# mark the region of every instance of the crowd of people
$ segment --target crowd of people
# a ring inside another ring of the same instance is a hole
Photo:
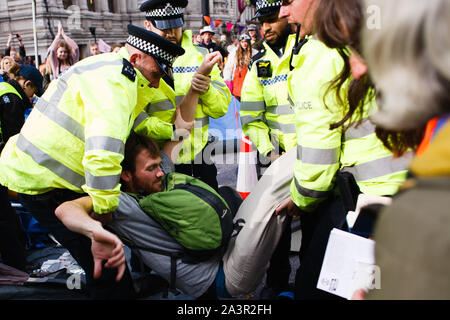
[[[450,260],[448,252],[450,150],[448,146],[450,97],[448,92],[450,77],[449,40],[450,3],[445,0],[344,0],[255,0],[256,16],[243,35],[217,37],[214,28],[205,25],[197,34],[184,29],[183,9],[189,4],[187,0],[147,0],[139,8],[147,15],[141,26],[128,25],[129,37],[124,45],[112,45],[110,53],[100,54],[98,43],[90,47],[91,56],[80,60],[79,46],[65,33],[61,23],[41,70],[31,65],[19,34],[19,53],[10,46],[15,36],[10,35],[0,66],[1,191],[0,250],[3,263],[26,271],[26,260],[18,220],[10,201],[16,199],[66,248],[85,271],[89,298],[129,299],[138,297],[124,253],[122,235],[143,246],[156,240],[176,253],[183,248],[145,213],[130,193],[146,196],[164,191],[163,177],[174,172],[198,178],[220,195],[216,165],[205,156],[209,149],[209,119],[224,117],[233,95],[240,103],[240,118],[243,132],[258,150],[258,168],[268,166],[291,153],[296,152],[295,166],[286,169],[294,174],[289,190],[273,215],[287,215],[288,223],[270,260],[261,299],[277,299],[291,292],[294,299],[339,299],[334,295],[316,288],[331,231],[335,228],[348,231],[347,212],[355,210],[359,194],[392,199],[392,205],[378,208],[375,215],[376,228],[363,231],[376,241],[376,263],[381,269],[381,289],[355,292],[354,299],[450,299],[450,278],[446,274]],[[177,266],[177,278],[173,280],[171,258],[154,252],[148,256],[141,252],[145,264],[167,281],[175,281],[177,288],[197,299],[230,298],[221,256],[216,255],[199,263],[191,263],[189,259],[180,259]],[[291,234],[290,222],[299,216],[302,238],[294,284],[289,283]],[[369,5],[379,7],[378,26],[369,26]]]

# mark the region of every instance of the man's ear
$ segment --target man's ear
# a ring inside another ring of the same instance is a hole
[[[136,63],[139,59],[140,61],[141,55],[139,53],[135,52],[136,53],[132,53],[129,60],[130,62],[133,66],[134,67],[136,67]]]
[[[121,174],[121,178],[124,182],[128,184],[129,183],[131,182],[132,177],[131,172],[127,170],[123,170]]]

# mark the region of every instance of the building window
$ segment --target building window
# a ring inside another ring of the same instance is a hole
[[[72,4],[73,6],[72,0],[63,0],[63,5],[64,9],[68,9]]]
[[[108,0],[109,12],[113,13],[117,13],[116,10],[115,4],[115,0]]]
[[[95,1],[93,0],[87,0],[87,4],[89,12],[90,11],[95,12]]]

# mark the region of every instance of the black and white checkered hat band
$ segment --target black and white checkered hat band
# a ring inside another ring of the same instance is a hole
[[[174,17],[178,16],[182,16],[184,13],[184,8],[178,7],[174,7],[169,3],[167,3],[166,7],[157,9],[150,10],[146,12],[146,18],[149,19],[162,19]]]
[[[177,57],[165,51],[159,47],[149,42],[135,36],[132,35],[131,34],[127,40],[127,43],[136,48],[148,54],[157,59],[162,61],[170,66],[171,66]]]
[[[261,1],[257,1],[256,6],[256,10],[259,11],[259,10],[274,7],[281,7],[282,5],[282,1],[278,1],[273,3],[270,3],[266,0],[259,0]]]

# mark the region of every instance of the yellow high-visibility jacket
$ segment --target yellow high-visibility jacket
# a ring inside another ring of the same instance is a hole
[[[274,142],[279,143],[282,148],[287,151],[296,146],[297,142],[295,126],[295,115],[288,101],[288,93],[287,80],[290,70],[289,63],[291,54],[295,41],[295,35],[290,35],[286,44],[283,56],[281,58],[264,42],[265,51],[263,56],[257,55],[255,60],[252,62],[252,66],[246,76],[243,86],[241,100],[240,114],[243,131],[256,146],[258,150],[262,155],[266,155],[275,148]],[[257,66],[258,61],[263,63],[270,62],[272,73],[272,77],[258,77]]]
[[[356,180],[361,192],[371,195],[393,195],[406,178],[407,170],[412,154],[400,158],[394,158],[392,153],[384,147],[382,143],[376,136],[375,127],[369,120],[369,114],[377,108],[375,101],[367,101],[361,123],[353,117],[345,126],[330,131],[330,125],[341,120],[348,111],[337,102],[334,93],[327,95],[324,103],[324,96],[330,82],[340,73],[344,63],[342,58],[336,50],[330,49],[318,40],[311,38],[303,47],[299,54],[294,56],[293,63],[294,69],[288,77],[289,95],[295,110],[298,147],[296,164],[294,170],[294,179],[291,185],[291,198],[301,210],[312,212],[320,202],[327,198],[334,188],[335,177],[338,170],[346,171],[352,173]],[[347,87],[344,85],[341,94],[346,97]]]
[[[192,40],[192,32],[186,29],[183,33],[181,46],[185,49],[185,54],[177,58],[173,65],[173,73],[175,90],[162,79],[158,89],[152,89],[148,96],[148,103],[145,109],[146,113],[140,115],[135,126],[135,132],[144,133],[151,131],[153,124],[147,122],[153,117],[158,118],[164,122],[173,122],[176,107],[182,100],[187,93],[191,85],[191,81],[194,74],[199,68],[203,61],[204,57],[207,53],[207,49],[193,45]],[[231,94],[220,74],[222,72],[216,65],[210,75],[212,80],[209,90],[204,94],[200,96],[195,116],[195,125],[189,138],[184,141],[177,163],[190,163],[194,160],[196,155],[201,152],[207,143],[208,139],[209,117],[216,119],[223,116],[227,113],[228,107],[231,100]],[[153,137],[160,141],[171,140],[173,131],[161,134],[156,133]]]
[[[13,191],[31,195],[42,194],[56,188],[67,189],[81,193],[87,192],[92,198],[95,212],[101,214],[112,212],[117,208],[119,202],[121,165],[124,155],[124,146],[135,120],[148,102],[141,99],[150,84],[138,70],[134,69],[128,61],[129,55],[125,47],[118,53],[109,53],[87,58],[74,65],[59,78],[51,83],[46,92],[39,100],[19,134],[10,138],[0,157],[0,183]]]

